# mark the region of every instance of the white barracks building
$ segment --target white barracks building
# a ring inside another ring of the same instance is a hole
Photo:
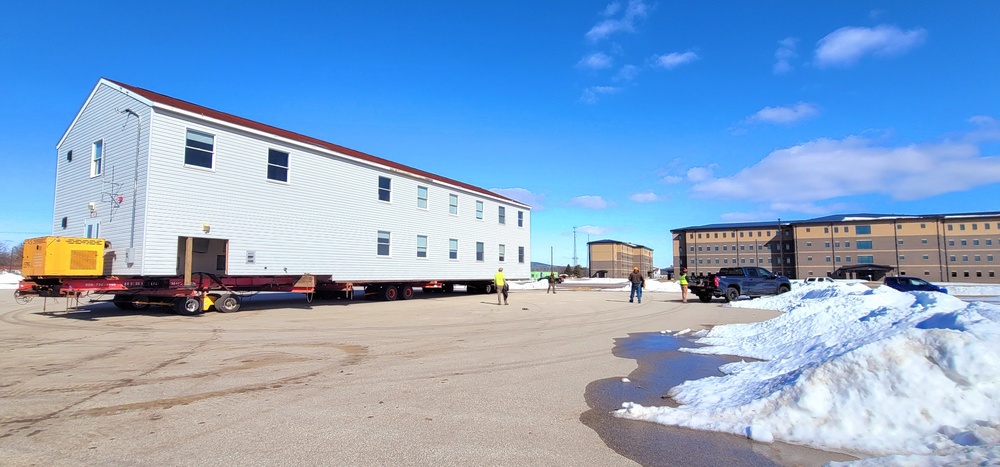
[[[334,281],[451,280],[488,279],[502,266],[508,278],[530,277],[530,206],[481,188],[330,143],[114,81],[101,78],[58,143],[53,236],[104,238],[110,245],[106,251],[104,274],[120,276],[176,276],[181,274],[189,237],[193,245],[193,269],[223,275],[330,275]]]

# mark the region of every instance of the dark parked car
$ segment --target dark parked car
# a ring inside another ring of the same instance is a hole
[[[922,279],[913,277],[899,276],[887,277],[884,280],[884,284],[894,289],[905,292],[912,291],[926,291],[948,293],[947,289],[930,283]]]

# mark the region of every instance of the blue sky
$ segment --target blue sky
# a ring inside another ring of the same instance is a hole
[[[801,219],[836,213],[865,212],[912,214],[1000,210],[1000,28],[1000,2],[706,2],[622,1],[376,2],[22,2],[5,6],[6,21],[0,26],[0,96],[0,161],[7,170],[1,188],[0,241],[16,241],[50,233],[56,143],[99,78],[104,77],[325,140],[513,196],[532,205],[532,260],[571,263],[575,226],[579,263],[586,265],[586,240],[615,239],[653,247],[656,267],[673,263],[669,229],[717,222]]]

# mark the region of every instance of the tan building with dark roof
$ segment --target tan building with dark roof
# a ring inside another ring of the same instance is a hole
[[[644,275],[649,276],[653,270],[653,249],[644,246],[625,242],[605,239],[597,241],[588,242],[589,254],[589,270],[591,275],[597,277],[627,278],[632,271],[633,267],[638,267]]]
[[[880,280],[887,275],[913,276],[936,282],[1000,283],[1000,262],[1000,212],[978,213],[933,215],[887,215],[871,214],[839,215],[800,221],[782,222],[779,235],[778,222],[704,225],[672,230],[676,266],[687,266],[693,274],[714,272],[723,267],[758,265],[791,278],[826,277]]]

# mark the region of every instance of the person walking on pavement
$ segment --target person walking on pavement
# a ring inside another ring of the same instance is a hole
[[[682,268],[679,276],[678,277],[678,282],[681,288],[682,296],[682,302],[687,303],[688,288],[687,267]]]
[[[554,295],[556,292],[556,277],[554,273],[555,272],[551,272],[549,277],[548,278],[548,285],[547,294],[550,290]]]
[[[497,291],[498,305],[507,305],[507,301],[506,299],[507,295],[506,290],[507,285],[506,282],[502,267],[500,267],[494,277],[494,280]]]
[[[639,267],[634,267],[632,272],[628,278],[631,285],[631,290],[629,302],[633,302],[634,297],[638,299],[638,303],[641,303],[642,288],[644,287],[644,276],[639,271]]]

